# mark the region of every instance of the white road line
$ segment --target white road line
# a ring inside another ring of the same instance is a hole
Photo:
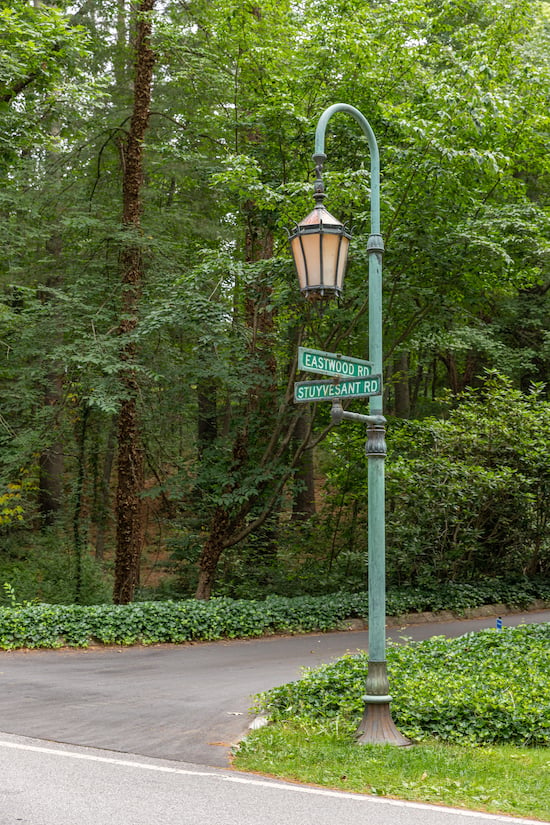
[[[171,774],[214,778],[226,782],[263,787],[296,793],[318,795],[339,798],[346,798],[364,802],[440,812],[470,818],[485,819],[489,822],[502,823],[509,825],[532,825],[540,820],[517,818],[461,809],[360,794],[285,783],[276,780],[272,781],[228,773],[221,773],[173,767],[151,763],[100,756],[94,754],[39,746],[23,743],[0,740],[0,747],[90,761],[125,767]]]

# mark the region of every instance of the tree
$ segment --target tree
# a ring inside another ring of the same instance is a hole
[[[139,296],[143,279],[143,250],[139,236],[142,209],[141,194],[143,183],[143,142],[149,119],[155,56],[151,44],[151,15],[155,0],[140,0],[136,10],[136,28],[134,94],[133,109],[128,133],[122,145],[123,167],[123,227],[129,238],[124,240],[121,255],[122,283],[122,313],[118,332],[122,341],[121,357],[125,365],[121,377],[124,388],[118,419],[118,476],[116,506],[117,528],[117,549],[115,571],[114,599],[116,603],[126,603],[132,601],[135,587],[139,580],[139,566],[143,536],[142,501],[144,466],[142,440],[137,407],[139,388],[135,370],[136,344],[132,337],[138,322]]]
[[[42,525],[51,524],[61,508],[63,458],[60,446],[60,408],[62,392],[61,379],[51,362],[41,358],[41,369],[37,369],[36,359],[30,364],[29,355],[41,336],[42,320],[53,320],[51,300],[59,283],[59,274],[62,267],[60,239],[54,221],[49,228],[42,227],[37,208],[30,203],[29,179],[33,179],[31,189],[45,182],[53,164],[60,135],[61,110],[64,102],[75,100],[79,81],[88,88],[78,63],[87,53],[85,36],[59,9],[38,3],[32,4],[16,1],[0,4],[2,59],[0,63],[0,104],[2,108],[2,150],[0,154],[0,177],[3,189],[1,217],[8,241],[3,273],[5,287],[4,320],[7,324],[5,344],[8,352],[23,353],[19,364],[28,382],[20,382],[21,397],[17,392],[7,399],[6,415],[15,413],[16,428],[7,428],[8,452],[6,466],[6,479],[14,478],[13,461],[28,470],[30,455],[40,446],[38,477],[38,501]],[[27,426],[30,430],[29,411],[39,421],[31,438],[21,435]],[[43,393],[43,404],[37,417],[33,395],[38,390]],[[13,364],[7,366],[8,376],[13,377]],[[46,272],[47,260],[55,275]]]

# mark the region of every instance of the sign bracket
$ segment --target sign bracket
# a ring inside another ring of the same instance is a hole
[[[385,417],[379,415],[371,416],[344,410],[340,400],[333,400],[331,408],[331,422],[336,425],[340,425],[345,420],[357,421],[372,425],[383,425],[386,421]]]

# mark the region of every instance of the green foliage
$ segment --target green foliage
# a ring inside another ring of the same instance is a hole
[[[383,3],[337,0],[330,5],[267,0],[257,5],[228,0],[167,1],[153,14],[156,70],[142,189],[143,232],[131,240],[139,246],[146,270],[136,330],[132,333],[149,498],[159,536],[179,546],[174,561],[188,589],[202,544],[224,524],[221,593],[245,595],[247,572],[262,541],[263,515],[287,505],[299,440],[291,433],[296,421],[288,390],[297,341],[364,353],[367,334],[365,278],[370,186],[366,143],[348,118],[335,117],[327,136],[326,182],[331,211],[356,225],[344,300],[320,312],[300,303],[283,230],[310,210],[315,118],[335,100],[350,101],[366,114],[379,140],[382,159],[386,353],[408,353],[416,409],[434,408],[430,390],[464,387],[483,366],[497,366],[526,388],[531,380],[546,380],[549,366],[547,265],[549,244],[548,25],[537,4],[527,0],[509,2],[405,0]],[[120,253],[129,235],[120,231],[122,154],[130,117],[133,5],[106,0],[72,5],[0,1],[1,228],[5,248],[0,265],[0,391],[0,500],[2,537],[23,518],[27,526],[41,525],[38,462],[45,449],[65,461],[56,480],[66,493],[75,487],[78,416],[90,407],[90,430],[82,436],[82,508],[76,516],[78,536],[105,535],[113,505],[108,476],[114,450],[109,435],[125,391],[121,384]],[[469,575],[492,568],[495,549],[505,542],[502,565],[515,572],[547,569],[545,489],[533,481],[534,456],[520,464],[461,461],[450,447],[433,459],[434,484],[423,486],[427,461],[414,454],[390,473],[389,566],[394,580]],[[358,468],[341,488],[352,510],[332,505],[318,546],[290,537],[296,548],[289,572],[258,564],[253,593],[265,586],[287,592],[355,586],[364,578],[365,486]],[[73,522],[74,496],[65,493],[58,515],[66,529]],[[11,494],[23,471],[34,481],[20,505]],[[315,414],[310,444],[324,432],[326,410]],[[196,436],[205,421],[208,438]],[[248,544],[238,538],[252,530]]]
[[[550,596],[550,587],[546,579],[516,581],[512,580],[484,578],[470,583],[460,582],[447,582],[427,584],[420,586],[396,586],[387,588],[387,611],[389,615],[399,615],[410,612],[450,610],[459,614],[466,609],[488,604],[503,603],[512,608],[525,608],[537,598],[547,600]]]
[[[464,392],[446,420],[431,419],[409,425],[405,422],[396,430],[388,476],[389,525],[388,538],[393,563],[403,577],[418,579],[427,576],[458,578],[495,573],[516,575],[522,572],[544,574],[550,562],[547,528],[550,516],[550,477],[545,446],[550,438],[550,406],[541,396],[540,387],[525,395],[512,387],[510,382],[497,375],[488,378],[480,389]]]
[[[23,508],[21,504],[21,486],[12,483],[7,485],[7,491],[0,496],[0,527],[13,524],[23,520]]]
[[[495,575],[507,576],[544,575],[549,571],[550,475],[546,449],[550,439],[550,405],[541,386],[523,394],[510,380],[496,373],[489,373],[480,387],[466,391],[457,398],[445,398],[450,410],[445,417],[408,421],[393,418],[388,425],[388,458],[386,464],[386,514],[387,564],[389,580],[396,583],[459,580]],[[338,547],[349,545],[352,526],[356,547],[366,551],[367,461],[357,462],[365,435],[357,431],[329,435],[328,476],[333,484],[331,514],[343,511],[331,542]]]
[[[74,602],[76,596],[77,560],[73,551],[54,529],[38,537],[23,531],[19,531],[4,539],[0,561],[0,582],[5,583],[6,590],[4,596],[0,593],[0,604],[12,604],[14,599],[19,603],[39,603],[68,604]],[[109,578],[89,552],[82,553],[80,576],[81,584],[78,600],[82,604],[91,604],[110,601],[111,588]]]
[[[8,582],[4,582],[2,586],[3,592],[3,600],[7,605],[13,609],[24,605],[19,604],[17,600],[14,588]]]
[[[177,643],[201,640],[209,641],[224,638],[242,638],[274,633],[296,633],[334,630],[345,626],[345,620],[354,617],[368,618],[368,601],[366,593],[338,593],[321,597],[305,596],[290,598],[272,595],[264,600],[250,600],[216,597],[207,602],[191,599],[179,601],[139,602],[128,605],[63,605],[18,603],[22,596],[8,584],[5,590],[6,607],[0,607],[0,647],[7,649],[22,647],[86,646],[91,643],[112,644],[132,644]],[[487,599],[525,607],[537,598],[550,599],[550,589],[545,582],[516,584],[494,581],[482,586],[454,585],[440,591],[434,587],[431,593],[410,588],[388,593],[388,613],[393,615],[422,610],[437,610],[442,606],[459,611],[485,603]]]
[[[345,618],[354,599],[343,595],[339,597],[322,599],[306,598],[288,599],[273,597],[264,601],[233,600],[226,598],[215,598],[207,602],[188,600],[181,602],[143,602],[130,605],[67,606],[39,605],[17,608],[0,608],[0,644],[3,648],[24,647],[58,647],[62,645],[85,646],[92,641],[104,644],[146,644],[244,637],[276,632],[302,632],[331,629]]]
[[[20,164],[21,154],[35,151],[38,143],[55,151],[61,141],[58,129],[51,128],[56,118],[69,101],[74,104],[81,96],[93,94],[94,82],[83,73],[81,64],[87,55],[88,39],[83,29],[73,24],[63,11],[51,4],[30,4],[21,0],[4,0],[0,4],[0,107],[2,113],[0,163],[0,175],[4,176],[9,166]]]
[[[448,742],[476,744],[508,743],[550,746],[550,662],[547,654],[550,641],[550,623],[469,633],[455,640],[437,637],[423,642],[389,646],[387,657],[392,693],[392,713],[400,731],[414,740],[439,739]],[[268,691],[261,699],[262,706],[276,719],[331,719],[348,729],[356,727],[364,710],[363,695],[368,666],[367,653],[346,657],[333,664],[307,671],[300,681]]]

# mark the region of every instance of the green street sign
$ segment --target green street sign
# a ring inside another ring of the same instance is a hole
[[[294,401],[298,403],[338,399],[359,398],[381,395],[381,375],[372,375],[367,379],[307,381],[294,383]]]
[[[298,369],[304,371],[326,374],[338,377],[357,378],[362,378],[371,375],[372,371],[372,363],[367,361],[339,354],[299,347],[298,352]]]

